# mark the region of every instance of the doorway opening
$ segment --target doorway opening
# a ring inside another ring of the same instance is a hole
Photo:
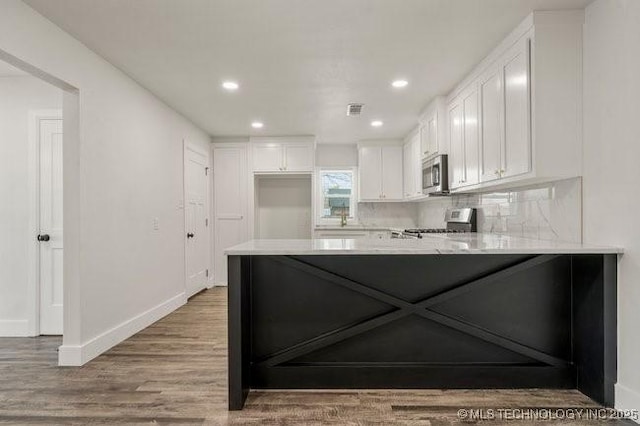
[[[312,175],[255,175],[255,220],[254,231],[257,239],[310,239],[312,232]]]
[[[63,250],[62,203],[63,171],[62,167],[63,123],[62,119],[63,91],[20,69],[0,60],[0,193],[4,202],[0,206],[0,233],[4,236],[0,244],[0,336],[12,336],[63,335]]]

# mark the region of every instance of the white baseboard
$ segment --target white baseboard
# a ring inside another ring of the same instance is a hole
[[[177,309],[186,303],[187,299],[185,293],[182,293],[128,320],[81,345],[62,345],[59,349],[59,366],[81,366],[101,354]]]
[[[28,320],[4,320],[0,319],[0,337],[26,337],[30,336]]]
[[[630,388],[619,383],[616,383],[615,388],[615,408],[619,410],[640,410],[640,392],[636,390]],[[640,424],[640,420],[635,420],[635,422]]]
[[[214,283],[214,286],[219,287],[226,287],[228,286],[228,282],[224,281],[219,281]]]

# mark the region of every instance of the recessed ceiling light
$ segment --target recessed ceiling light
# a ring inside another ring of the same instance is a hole
[[[396,80],[392,82],[392,86],[395,88],[403,88],[407,86],[408,85],[408,81],[404,80]]]
[[[239,88],[239,84],[237,82],[231,81],[226,81],[222,83],[222,87],[225,89],[230,91],[234,91],[238,89]]]
[[[258,121],[255,121],[251,123],[251,126],[256,129],[259,129],[264,127],[264,125],[263,123]]]
[[[373,120],[375,121],[371,121],[371,126],[376,127],[381,127],[383,124],[383,122],[379,120]]]

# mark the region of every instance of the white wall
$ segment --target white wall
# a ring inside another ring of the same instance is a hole
[[[316,165],[322,167],[353,167],[358,165],[358,159],[357,144],[318,144],[316,148]]]
[[[29,218],[30,210],[28,169],[29,165],[28,139],[29,127],[29,111],[37,109],[62,109],[62,91],[31,76],[0,77],[0,191],[2,201],[0,205],[0,281],[0,336],[29,336],[28,322],[29,318],[28,286],[29,268],[28,258],[29,246],[34,236],[30,229]]]
[[[616,404],[619,408],[640,409],[640,341],[638,329],[640,318],[640,227],[638,223],[640,200],[637,195],[640,178],[640,131],[637,123],[640,110],[640,2],[636,0],[597,0],[586,8],[584,40],[584,236],[585,242],[622,246],[626,250],[619,263],[618,304],[619,338],[618,357],[618,383],[616,387]]]
[[[312,192],[312,180],[310,176],[304,177],[257,177],[255,184],[256,197],[255,216],[257,234],[256,238],[263,239],[306,239],[311,238]]]
[[[3,0],[0,16],[0,51],[18,58],[78,89],[79,111],[79,146],[67,144],[73,129],[68,128],[67,115],[74,105],[65,100],[65,287],[74,287],[72,294],[65,292],[65,335],[60,354],[61,362],[67,364],[83,363],[184,303],[184,226],[182,205],[183,193],[183,137],[208,147],[209,136],[79,42],[18,0]],[[159,231],[153,231],[153,217],[159,217]],[[78,253],[76,264],[70,263],[76,258],[66,256]]]

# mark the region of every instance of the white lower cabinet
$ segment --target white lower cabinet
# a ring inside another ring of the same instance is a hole
[[[386,239],[391,238],[391,231],[371,231],[369,235],[369,238],[374,239]]]
[[[403,147],[398,144],[392,145],[358,145],[359,161],[359,165],[358,169],[359,177],[359,201],[364,202],[395,201],[401,201],[403,198]]]
[[[349,229],[337,229],[335,230],[315,230],[314,234],[314,238],[319,239],[387,239],[391,237],[391,231],[387,230],[378,230],[356,229],[357,230]]]
[[[314,233],[314,237],[318,239],[365,239],[369,237],[369,232],[360,230],[355,231],[343,230],[324,230],[318,231],[317,229]]]

